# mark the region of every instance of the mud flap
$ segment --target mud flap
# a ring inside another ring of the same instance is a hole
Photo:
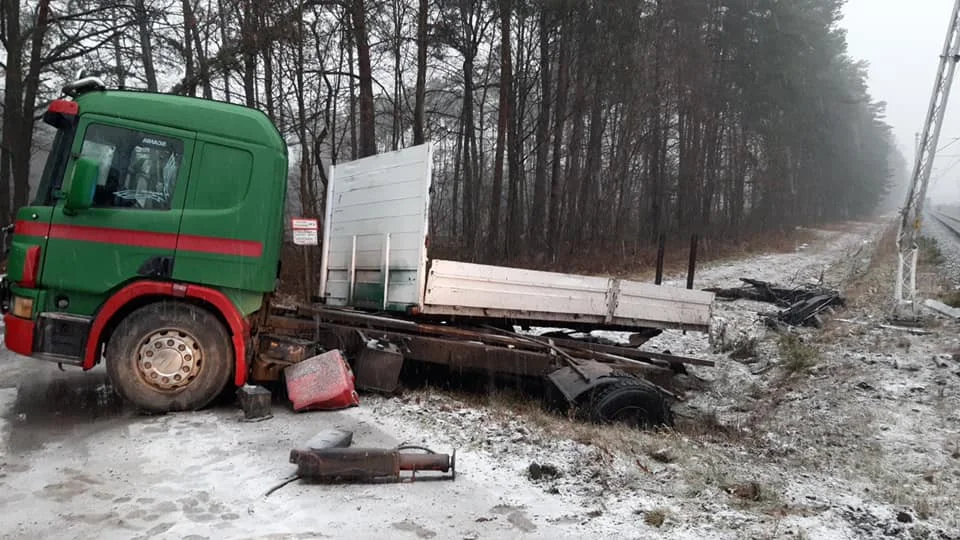
[[[613,369],[610,365],[592,361],[584,361],[577,364],[577,370],[569,366],[553,371],[547,375],[548,380],[555,386],[569,403],[576,403],[580,397],[601,385],[612,382]]]
[[[354,371],[356,375],[356,385],[358,389],[389,394],[395,392],[399,386],[399,380],[404,358],[399,348],[388,342],[373,339],[369,339],[356,356],[354,363]]]

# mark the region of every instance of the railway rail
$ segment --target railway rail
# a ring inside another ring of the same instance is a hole
[[[956,217],[939,211],[931,210],[929,212],[931,216],[944,226],[960,239],[960,217]]]

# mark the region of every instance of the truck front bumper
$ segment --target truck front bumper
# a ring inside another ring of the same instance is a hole
[[[6,313],[3,318],[5,326],[4,341],[7,349],[16,353],[26,356],[30,356],[33,352],[34,332],[35,326],[33,320],[20,318],[15,316],[10,313]]]

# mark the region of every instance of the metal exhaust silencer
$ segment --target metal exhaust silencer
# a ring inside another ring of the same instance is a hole
[[[411,472],[411,480],[415,481],[418,472],[438,472],[451,474],[440,478],[455,479],[455,450],[450,454],[440,454],[426,448],[417,446],[401,446],[393,449],[354,448],[295,449],[291,451],[290,462],[297,465],[297,475],[303,478],[322,480],[344,480],[361,481],[384,480],[402,481],[401,472]]]

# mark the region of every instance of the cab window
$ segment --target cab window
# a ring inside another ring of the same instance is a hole
[[[180,139],[113,126],[92,123],[86,130],[80,156],[96,160],[100,166],[100,174],[94,198],[94,207],[135,208],[157,210],[167,210],[171,208],[175,185],[182,162],[184,144]]]
[[[56,204],[56,192],[60,189],[65,169],[69,160],[71,145],[75,131],[72,125],[57,130],[46,162],[43,170],[38,188],[32,206],[52,206]]]

